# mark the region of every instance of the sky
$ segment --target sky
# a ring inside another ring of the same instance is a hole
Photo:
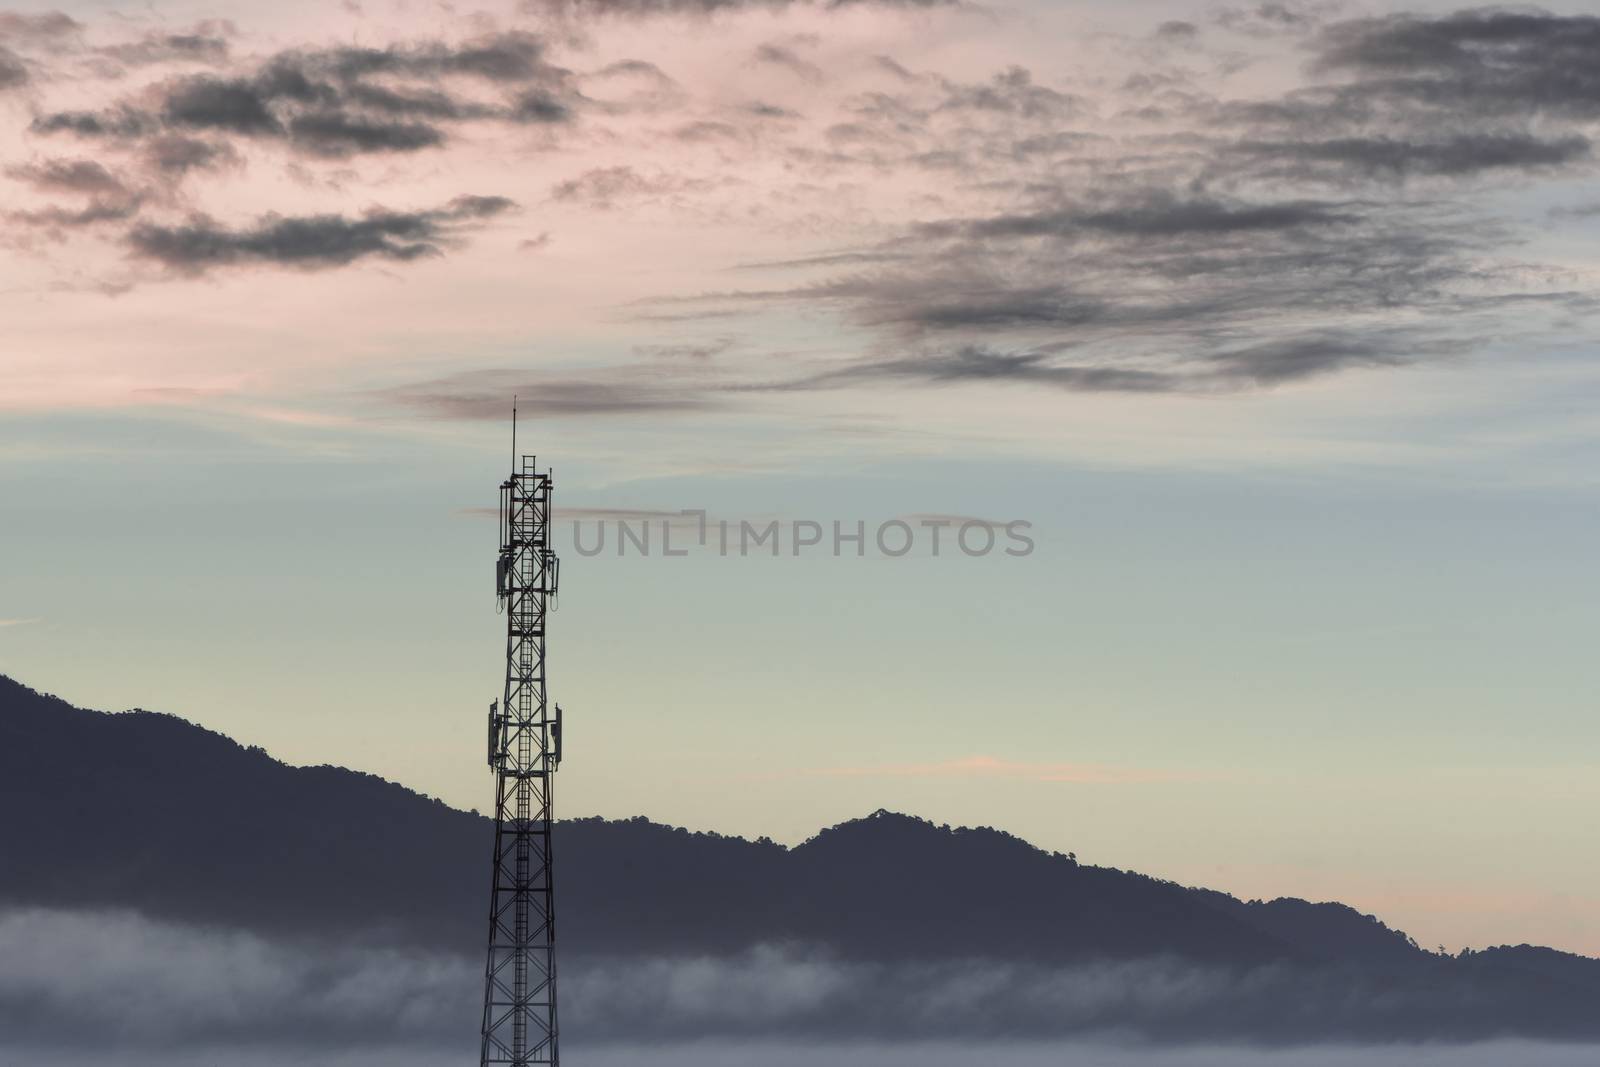
[[[482,714],[501,687],[504,621],[493,610],[494,494],[510,460],[509,401],[520,397],[519,445],[555,466],[563,588],[550,639],[552,693],[567,709],[560,814],[634,816],[788,842],[880,807],[1007,830],[1081,858],[1254,897],[1341,899],[1448,950],[1527,941],[1600,955],[1595,629],[1600,377],[1594,356],[1600,21],[1577,3],[1490,11],[1445,5],[737,0],[527,0],[523,4],[313,3],[9,6],[0,24],[0,671],[87,707],[168,710],[294,761],[369,769],[468,809],[489,805]],[[652,526],[655,552],[617,555],[617,521]],[[738,525],[775,522],[780,551],[737,549]],[[1000,531],[991,552],[951,547],[962,525]],[[795,523],[817,523],[823,543],[794,552]],[[832,523],[865,537],[833,553]],[[662,523],[691,550],[662,555]]]

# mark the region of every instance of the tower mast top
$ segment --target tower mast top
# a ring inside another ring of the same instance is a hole
[[[488,760],[496,775],[495,844],[480,1064],[525,1067],[558,1064],[553,889],[550,843],[554,772],[561,755],[561,709],[547,698],[545,636],[548,617],[558,588],[558,560],[550,542],[551,476],[537,470],[534,457],[516,455],[516,403],[513,399],[513,470],[500,487],[501,542],[497,564],[497,593],[507,618],[507,659],[503,698],[489,709]]]

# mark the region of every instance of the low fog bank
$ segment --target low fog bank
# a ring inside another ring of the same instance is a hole
[[[1283,964],[1231,968],[1165,958],[1052,966],[978,960],[880,964],[845,962],[793,948],[766,947],[729,957],[579,960],[564,968],[562,1020],[582,1032],[622,1041],[634,1035],[672,1041],[712,1036],[763,1039],[781,1035],[819,1040],[1029,1040],[1131,1038],[1153,1044],[1239,1043],[1286,1046],[1311,1043],[1476,1042],[1508,1038],[1600,1042],[1600,1017],[1594,1016],[1592,989],[1497,975],[1466,979],[1446,971],[1381,971]]]
[[[1539,1001],[1507,1003],[1504,989],[1323,969],[1299,970],[1281,965],[1231,969],[1160,960],[1065,966],[1028,966],[981,962],[848,964],[795,949],[764,948],[729,957],[562,959],[562,1023],[570,1042],[590,1046],[585,1063],[639,1063],[643,1048],[694,1048],[694,1062],[783,1063],[790,1051],[811,1057],[818,1042],[850,1049],[846,1062],[888,1065],[951,1062],[974,1042],[999,1042],[1018,1065],[1055,1060],[1065,1040],[1099,1049],[1081,1063],[1199,1065],[1246,1062],[1236,1050],[1210,1060],[1196,1045],[1289,1046],[1422,1040],[1463,1042],[1570,1035],[1540,1031]],[[198,1062],[264,1062],[364,1064],[382,1047],[382,1062],[451,1063],[461,1056],[428,1057],[452,1049],[470,1059],[479,1022],[482,964],[475,956],[264,938],[258,934],[152,920],[136,914],[29,909],[0,912],[0,1048],[37,1047],[0,1062],[82,1062],[48,1057],[39,1048],[117,1049],[117,1063],[140,1063],[139,1050],[163,1053],[149,1062],[182,1062],[189,1049],[210,1049]],[[1258,1063],[1374,1063],[1370,1055],[1332,1048],[1301,1052],[1259,1052]],[[1582,1059],[1562,1059],[1571,1049],[1544,1048],[1537,1063],[1595,1062],[1593,1046]],[[752,1062],[749,1042],[778,1042]],[[1428,1062],[1407,1047],[1403,1063]]]
[[[1243,1067],[1545,1067],[1592,1067],[1600,1047],[1511,1042],[1440,1046],[1328,1046],[1265,1050],[1242,1047],[1149,1048],[1065,1042],[1026,1045],[978,1044],[835,1045],[717,1044],[639,1048],[576,1048],[573,1063],[581,1067],[642,1067],[646,1064],[712,1067],[807,1067],[822,1061],[847,1067],[967,1067],[978,1062],[993,1067]]]
[[[976,1062],[996,1067],[1253,1067],[1593,1067],[1600,1047],[1511,1042],[1433,1046],[1325,1046],[1266,1050],[1227,1046],[1159,1049],[1086,1043],[972,1044],[711,1043],[596,1046],[567,1040],[563,1045],[564,1060],[574,1067],[809,1067],[821,1061],[843,1067],[968,1067]],[[332,1051],[301,1047],[266,1050],[214,1045],[165,1053],[112,1050],[100,1061],[118,1067],[364,1067],[458,1067],[475,1061],[476,1047],[470,1039],[454,1048],[423,1051],[401,1047]],[[0,1043],[0,1063],[26,1063],[33,1067],[83,1067],[80,1053]]]
[[[10,1045],[67,1040],[120,1047],[190,1045],[215,1040],[276,1041],[286,1039],[327,1044],[425,1040],[476,1028],[481,1000],[482,966],[463,958],[360,947],[271,941],[251,933],[155,921],[132,913],[93,913],[24,909],[0,913],[0,1033]]]

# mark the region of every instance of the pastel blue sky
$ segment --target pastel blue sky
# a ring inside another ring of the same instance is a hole
[[[935,515],[1029,520],[1037,549],[1026,557],[619,558],[566,552],[551,677],[571,723],[559,807],[789,839],[880,806],[1007,829],[1085,858],[1241,893],[1344,899],[1450,948],[1529,940],[1600,954],[1595,767],[1597,466],[1593,157],[1600,23],[1575,4],[1505,13],[1335,5],[532,2],[519,5],[172,3],[12,10],[0,29],[0,671],[85,705],[168,709],[299,762],[337,762],[390,776],[467,808],[487,804],[480,718],[499,687],[501,636],[491,591],[494,488],[505,471],[509,396],[524,398],[523,443],[553,461],[566,522],[619,510],[846,523]]]

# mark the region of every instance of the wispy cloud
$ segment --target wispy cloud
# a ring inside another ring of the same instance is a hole
[[[197,273],[225,267],[262,264],[315,269],[344,265],[364,258],[403,262],[440,255],[461,228],[511,210],[516,205],[505,197],[461,197],[438,209],[407,212],[375,209],[357,217],[326,215],[302,217],[268,217],[247,228],[233,229],[203,216],[175,226],[140,224],[129,233],[128,242],[133,253],[181,273]]]
[[[468,372],[440,379],[394,387],[369,394],[373,400],[429,417],[456,419],[506,419],[514,396],[518,398],[519,409],[530,416],[635,416],[680,413],[712,408],[718,404],[713,392],[695,380],[672,374],[654,373],[646,369],[616,368],[571,376],[504,369]]]
[[[421,418],[498,418],[505,394],[526,385],[544,414],[589,417],[833,404],[841,393],[930,391],[1219,395],[1306,386],[1342,374],[1446,363],[1500,343],[1569,338],[1596,306],[1583,266],[1542,267],[1531,226],[1502,212],[1505,188],[1591,176],[1600,19],[1531,10],[1350,18],[1325,5],[1241,4],[1183,23],[1121,18],[1134,32],[1105,69],[1043,64],[1036,41],[967,5],[884,0],[533,0],[517,13],[452,34],[408,18],[381,28],[352,11],[334,17],[350,32],[288,39],[229,24],[116,26],[93,16],[13,16],[0,29],[0,84],[25,93],[2,240],[57,287],[122,294],[152,278],[172,289],[226,273],[365,275],[450,255],[461,271],[396,313],[464,353],[377,381],[364,369],[360,394]],[[553,318],[582,357],[561,373],[506,371],[505,344],[547,330]],[[914,46],[911,23],[973,33],[984,45],[958,57]],[[315,334],[370,369],[371,320]],[[515,317],[499,281],[524,270],[552,305]],[[656,336],[661,324],[737,317],[737,336]],[[715,18],[717,44],[656,33],[662,18]],[[620,365],[629,354],[716,367],[715,379]],[[715,288],[760,268],[762,283],[728,293]],[[1084,37],[1061,45],[1088,61],[1101,45]],[[493,356],[471,356],[496,321]],[[508,270],[502,252],[540,248]],[[588,18],[631,24],[600,36]],[[500,194],[514,189],[529,206],[518,214]]]

